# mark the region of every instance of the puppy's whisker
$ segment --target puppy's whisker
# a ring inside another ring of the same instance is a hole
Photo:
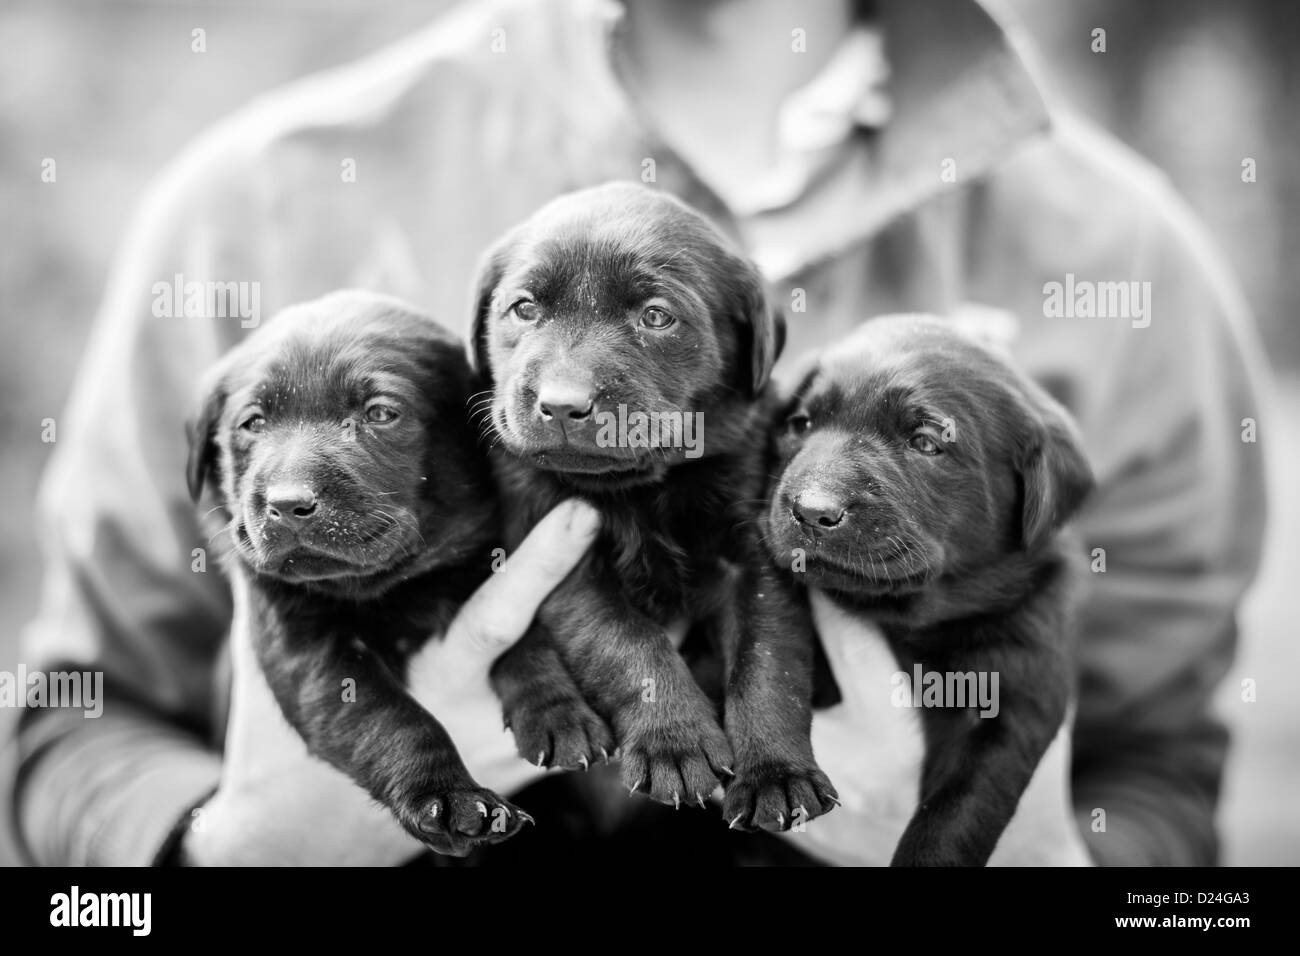
[[[235,529],[235,523],[232,522],[225,525],[208,538],[206,543],[209,545],[217,538],[226,533],[233,533]]]
[[[899,560],[903,565],[904,574],[910,574],[909,554],[907,549],[901,541],[891,534],[886,536],[886,540],[893,546],[894,552],[893,556]]]
[[[872,575],[875,576],[876,568],[876,556],[874,552],[868,550],[868,555],[870,559]],[[889,578],[882,559],[881,561],[879,575],[880,578]]]

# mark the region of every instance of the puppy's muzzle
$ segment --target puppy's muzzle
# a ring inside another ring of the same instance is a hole
[[[851,546],[850,538],[862,544],[873,543],[898,523],[899,517],[892,503],[893,496],[886,492],[881,461],[841,435],[828,433],[814,436],[788,467],[779,487],[778,515],[783,514],[805,538],[825,538],[828,545],[834,541],[836,547]]]

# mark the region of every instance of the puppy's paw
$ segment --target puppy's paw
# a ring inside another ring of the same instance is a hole
[[[815,766],[765,765],[740,769],[737,776],[727,786],[723,806],[725,819],[733,829],[782,831],[789,830],[828,812],[839,804],[837,792],[825,774]]]
[[[586,769],[598,761],[607,762],[615,748],[614,737],[604,720],[580,697],[568,695],[531,704],[516,706],[507,716],[507,726],[513,731],[519,756],[531,763],[544,768]]]
[[[643,793],[658,802],[678,807],[684,804],[704,807],[707,799],[725,777],[731,774],[732,752],[726,737],[711,716],[688,717],[680,716],[661,722],[646,722],[627,734],[622,744],[621,780],[634,793]]]
[[[471,780],[464,785],[428,791],[410,802],[409,807],[397,809],[397,816],[409,832],[439,853],[455,856],[464,856],[477,847],[501,842],[516,834],[525,824],[533,822],[531,816],[489,790],[475,786]]]

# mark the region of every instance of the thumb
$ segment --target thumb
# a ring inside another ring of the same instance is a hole
[[[570,499],[553,508],[532,530],[501,569],[491,574],[460,610],[446,633],[444,643],[443,666],[453,673],[464,675],[478,671],[486,674],[493,661],[512,645],[526,632],[542,602],[582,559],[600,528],[600,515],[592,506],[578,499]]]
[[[889,707],[892,676],[898,671],[897,661],[881,629],[873,623],[842,608],[818,589],[810,588],[809,593],[816,630],[845,705],[854,712],[870,712]]]

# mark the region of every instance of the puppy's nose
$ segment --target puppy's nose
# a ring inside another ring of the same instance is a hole
[[[299,483],[275,484],[267,490],[267,513],[270,518],[292,525],[308,520],[315,514],[317,506],[317,497],[310,487]]]
[[[844,521],[846,510],[840,500],[820,489],[807,489],[795,496],[791,504],[791,514],[798,522],[825,530],[830,530],[840,526]]]
[[[590,388],[576,383],[558,382],[544,384],[539,388],[537,409],[542,418],[546,420],[560,419],[566,421],[580,422],[585,420],[593,413],[594,401]]]

